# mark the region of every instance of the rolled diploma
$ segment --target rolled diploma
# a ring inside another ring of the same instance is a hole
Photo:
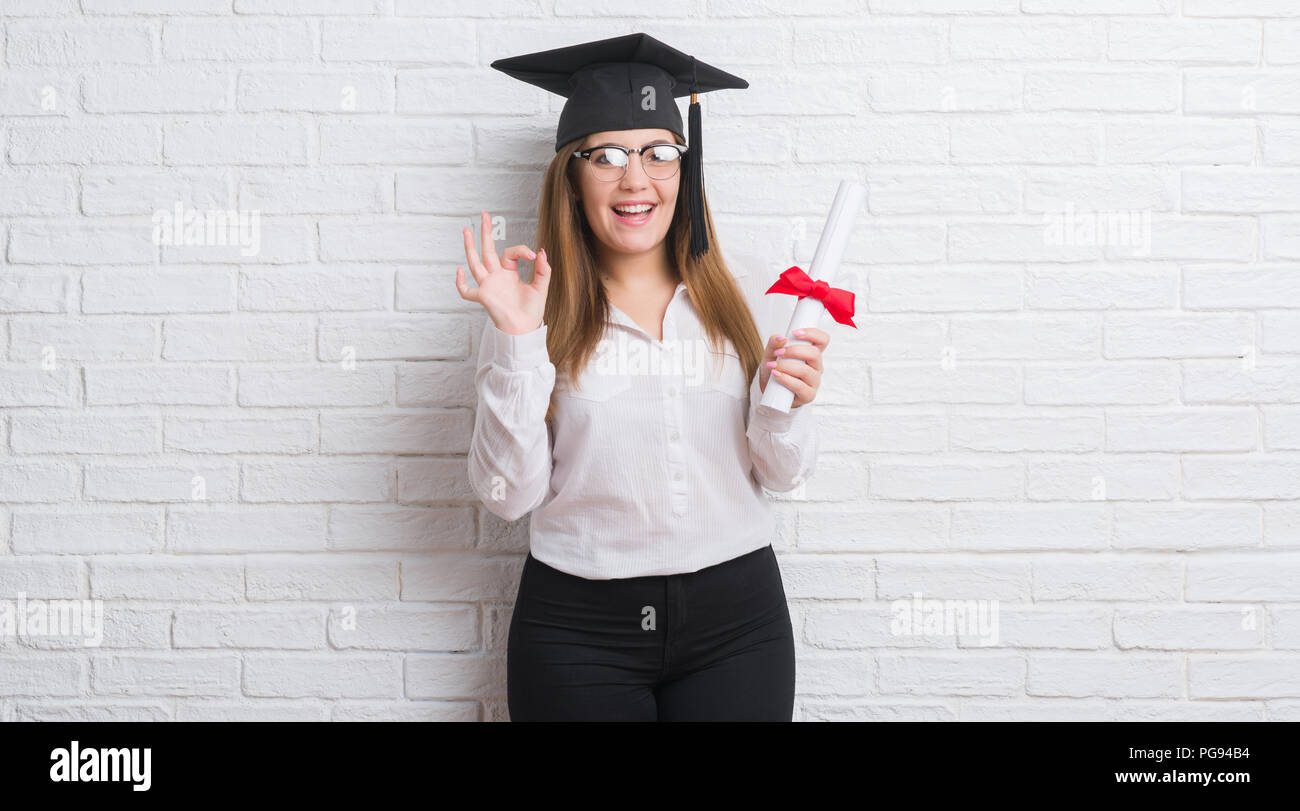
[[[865,199],[866,187],[855,181],[843,179],[839,184],[826,224],[821,233],[811,266],[807,272],[811,279],[825,281],[829,286],[833,284],[857,214]],[[809,295],[798,300],[786,332],[787,345],[812,343],[792,336],[793,330],[817,327],[826,309],[821,301]],[[793,393],[773,375],[769,379],[759,403],[784,413],[789,413],[793,400]]]

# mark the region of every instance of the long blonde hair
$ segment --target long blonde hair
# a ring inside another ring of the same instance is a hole
[[[584,139],[576,139],[557,152],[544,176],[534,245],[545,248],[552,271],[544,312],[548,353],[558,372],[576,380],[597,348],[610,308],[597,268],[595,236],[589,226],[576,193],[575,171],[581,168],[578,161],[569,160]],[[686,171],[683,165],[674,214],[666,236],[668,250],[715,352],[729,338],[741,360],[747,381],[752,379],[762,359],[763,343],[750,308],[722,256],[706,198],[704,213],[710,246],[709,252],[695,259],[689,255],[690,223],[686,200]],[[554,416],[554,392],[545,419],[549,424]],[[695,159],[688,151],[685,160]],[[679,144],[684,140],[673,134]]]

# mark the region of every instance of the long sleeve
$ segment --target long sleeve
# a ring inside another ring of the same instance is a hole
[[[792,490],[809,478],[814,471],[818,445],[817,418],[809,403],[784,413],[759,404],[762,394],[759,384],[761,370],[756,370],[750,388],[750,399],[746,430],[750,454],[756,479],[767,491],[784,492]]]
[[[542,504],[549,490],[552,467],[551,440],[545,417],[555,382],[556,370],[547,353],[545,324],[530,333],[513,335],[500,331],[489,317],[483,332],[475,378],[479,401],[468,458],[469,480],[472,488],[490,512],[508,521],[513,521]]]

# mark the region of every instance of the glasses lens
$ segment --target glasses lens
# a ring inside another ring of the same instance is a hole
[[[605,180],[618,180],[623,174],[628,162],[628,155],[621,150],[610,148],[598,148],[592,152],[589,162],[593,171],[598,179]]]
[[[657,179],[666,179],[671,177],[677,172],[680,161],[680,152],[671,145],[656,145],[643,152],[643,165],[647,174],[651,177]]]

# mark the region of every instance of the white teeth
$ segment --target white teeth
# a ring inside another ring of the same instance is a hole
[[[654,207],[648,204],[638,204],[640,205],[626,206],[615,206],[614,208],[621,213],[634,214],[648,212]]]

